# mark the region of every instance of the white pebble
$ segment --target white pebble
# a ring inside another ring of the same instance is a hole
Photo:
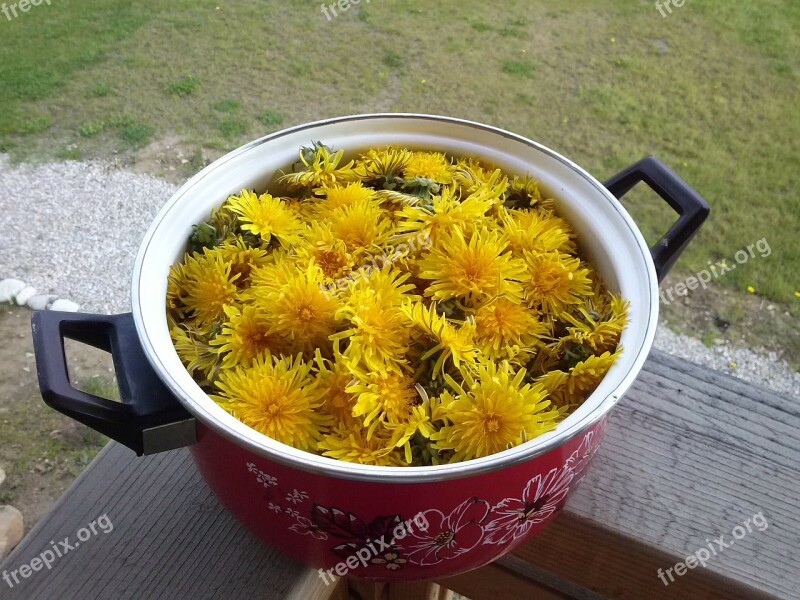
[[[45,310],[50,302],[56,300],[57,296],[47,295],[35,295],[28,299],[26,304],[30,309],[35,310]]]
[[[21,540],[24,532],[24,523],[23,516],[19,510],[10,505],[0,506],[0,559],[4,559]]]
[[[9,278],[0,281],[0,302],[10,302],[26,285],[23,281],[16,279]]]
[[[14,300],[16,304],[21,306],[26,305],[29,299],[35,296],[37,291],[34,287],[27,286],[17,293]]]
[[[80,309],[80,305],[72,301],[64,299],[59,299],[52,303],[50,308],[54,311],[71,312],[78,312]]]

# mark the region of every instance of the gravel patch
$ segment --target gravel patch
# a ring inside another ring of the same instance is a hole
[[[664,325],[660,325],[657,332],[654,347],[664,352],[678,356],[692,362],[764,387],[800,398],[800,372],[795,371],[786,361],[779,360],[775,352],[755,351],[749,349],[733,347],[726,343],[718,344],[712,347],[705,346],[700,340],[684,335],[674,333]]]
[[[126,171],[104,163],[73,161],[53,164],[12,166],[6,156],[0,155],[0,202],[3,208],[0,212],[0,279],[15,278],[24,281],[42,294],[53,294],[78,302],[85,312],[115,313],[129,310],[132,267],[139,244],[156,213],[175,191],[176,187],[160,179]]]
[[[130,310],[131,271],[139,244],[151,220],[177,188],[160,179],[127,171],[100,162],[70,162],[31,166],[11,166],[6,156],[0,155],[0,193],[3,209],[0,213],[0,237],[2,244],[0,255],[0,279],[16,278],[37,289],[40,294],[52,294],[75,301],[87,312],[114,313]],[[773,353],[759,352],[722,344],[709,348],[696,339],[676,334],[662,326],[658,329],[655,348],[770,389],[800,397],[800,375]]]

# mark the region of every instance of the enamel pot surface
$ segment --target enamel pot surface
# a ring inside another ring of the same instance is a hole
[[[31,321],[42,397],[50,406],[128,446],[141,456],[188,445],[201,473],[222,503],[254,534],[299,561],[322,570],[319,576],[348,575],[374,580],[437,579],[469,570],[494,560],[518,546],[554,518],[583,477],[601,441],[608,414],[637,376],[651,348],[658,317],[658,284],[708,216],[708,203],[658,159],[647,157],[603,184],[563,156],[527,138],[481,124],[437,116],[402,114],[380,114],[345,117],[298,126],[264,137],[224,156],[192,178],[168,201],[148,230],[136,259],[132,288],[132,313],[112,316],[37,312]],[[630,323],[622,335],[623,354],[588,400],[553,431],[499,454],[458,464],[427,467],[376,467],[346,463],[303,452],[266,437],[235,419],[206,395],[182,365],[170,338],[166,317],[166,291],[169,268],[183,257],[192,225],[205,220],[212,209],[242,189],[268,190],[279,171],[294,163],[299,147],[318,139],[350,156],[372,147],[398,146],[479,157],[511,174],[532,175],[556,202],[558,212],[573,225],[581,251],[611,288],[631,302]],[[123,402],[112,402],[71,388],[64,358],[64,338],[76,339],[112,353]],[[678,219],[652,249],[618,199],[640,181],[646,183],[678,213]]]

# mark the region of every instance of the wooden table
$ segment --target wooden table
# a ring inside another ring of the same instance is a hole
[[[800,598],[800,412],[798,401],[659,353],[653,354],[633,389],[613,412],[603,445],[590,472],[560,517],[542,534],[514,554],[480,570],[441,582],[387,587],[342,581],[327,587],[316,574],[258,542],[224,510],[203,483],[186,449],[140,459],[120,445],[109,444],[0,568],[0,572],[16,570],[64,538],[75,540],[78,531],[106,513],[114,528],[106,534],[100,529],[80,545],[11,588],[0,578],[0,598],[5,600],[98,599],[108,600],[261,599],[389,598],[406,600],[448,598],[453,590],[472,599],[721,598]],[[721,535],[724,543],[735,542],[708,560],[706,568],[695,566],[666,587],[658,576],[706,546]],[[739,526],[760,513],[767,527],[750,526],[752,531],[734,541]]]

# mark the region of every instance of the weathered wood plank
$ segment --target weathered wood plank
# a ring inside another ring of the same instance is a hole
[[[106,512],[113,525],[113,531],[93,537],[55,562],[51,571],[41,570],[11,589],[1,580],[3,600],[27,600],[69,598],[112,600],[156,598],[163,600],[238,598],[284,599],[296,588],[314,584],[305,568],[263,545],[239,525],[220,505],[203,482],[188,452],[184,449],[138,460],[123,446],[111,444],[3,564],[3,569],[16,569],[50,547],[50,540],[75,539],[78,530]],[[323,587],[301,598],[327,598],[334,590]]]
[[[773,596],[794,599],[800,586],[800,506],[800,413],[797,401],[655,352],[636,384],[612,414],[605,442],[589,475],[573,497],[563,518],[521,551],[488,568],[453,580],[454,589],[475,599],[519,597],[523,591],[551,598],[642,597],[724,598]],[[203,483],[185,449],[139,460],[118,445],[109,446],[1,567],[14,570],[50,546],[106,513],[115,527],[112,532],[95,536],[54,563],[52,571],[39,571],[10,590],[0,579],[1,598],[33,600],[58,597],[90,599],[277,598],[326,598],[342,591],[321,587],[308,570],[264,546],[242,529],[220,506]],[[655,571],[668,568],[723,534],[729,541],[733,527],[761,511],[769,525],[764,531],[755,530],[710,560],[706,570],[696,569],[665,588]]]
[[[689,570],[666,587],[657,576],[658,569],[666,570],[678,560],[674,555],[624,535],[615,530],[581,518],[570,512],[564,512],[545,531],[512,555],[497,562],[496,566],[512,571],[519,577],[526,577],[569,598],[584,600],[600,600],[607,597],[629,600],[638,600],[645,597],[649,600],[694,600],[730,599],[768,600],[776,597],[735,580],[706,569]],[[462,589],[458,582],[445,579],[443,583],[457,590]],[[474,575],[481,579],[481,570]]]

